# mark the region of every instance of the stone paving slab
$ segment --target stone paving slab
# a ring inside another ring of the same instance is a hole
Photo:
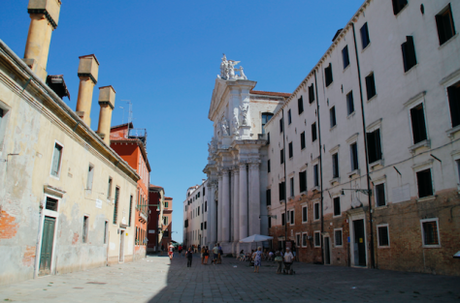
[[[263,262],[259,273],[253,273],[253,268],[248,266],[248,262],[240,262],[230,258],[223,258],[223,264],[213,265],[201,265],[199,258],[195,257],[191,268],[186,268],[186,259],[182,256],[175,257],[171,262],[166,256],[150,256],[139,261],[67,274],[48,276],[0,287],[0,302],[83,302],[87,303],[98,302],[201,302],[460,302],[460,277],[438,276],[434,275],[355,268],[326,266],[300,263],[294,263],[295,275],[277,275],[275,263]]]

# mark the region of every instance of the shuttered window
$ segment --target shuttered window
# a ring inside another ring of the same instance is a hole
[[[367,22],[361,27],[360,31],[361,35],[362,47],[362,49],[365,49],[370,43],[369,33],[368,26]]]
[[[325,68],[325,82],[327,88],[333,81],[332,66],[330,62],[329,65],[329,66]]]
[[[407,0],[392,0],[393,4],[393,7],[394,15],[397,15],[407,4]]]
[[[299,190],[302,194],[302,192],[306,192],[307,188],[307,184],[306,171],[301,171],[303,172],[299,172]]]
[[[298,112],[300,116],[301,112],[302,114],[304,110],[303,103],[303,96],[300,96],[300,98],[298,98]]]
[[[440,13],[436,15],[436,21],[440,45],[444,44],[446,42],[452,38],[456,33],[454,25],[454,21],[452,16],[452,12],[450,2],[447,7],[443,9]]]
[[[414,40],[412,36],[406,36],[406,42],[401,45],[403,58],[404,68],[405,72],[409,71],[411,68],[417,64],[417,60],[416,58]]]
[[[59,176],[61,163],[62,151],[63,147],[56,143],[55,143],[53,155],[52,164],[51,174],[56,177],[58,177]]]
[[[381,145],[380,134],[380,129],[378,129],[371,133],[367,133],[367,138],[368,152],[369,162],[372,163],[374,162],[382,159]]]
[[[345,46],[342,50],[343,67],[344,69],[349,66],[350,63],[349,56],[348,46]]]
[[[413,137],[414,144],[415,144],[427,139],[426,127],[425,123],[424,108],[422,103],[421,103],[410,110],[412,127]]]
[[[448,91],[449,105],[451,117],[452,127],[456,127],[456,126],[460,125],[460,82],[459,82],[449,87],[448,86]]]
[[[314,88],[313,84],[311,84],[308,89],[309,93],[309,102],[310,104],[314,102],[315,100]]]

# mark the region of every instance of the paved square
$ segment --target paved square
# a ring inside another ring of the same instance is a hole
[[[199,258],[195,257],[191,268],[186,268],[186,259],[182,256],[175,257],[171,263],[166,256],[151,256],[139,261],[67,274],[42,277],[37,279],[0,287],[0,302],[163,302],[167,303],[180,302],[460,302],[460,277],[438,276],[426,274],[411,273],[294,263],[295,275],[277,275],[275,263],[263,262],[259,273],[253,273],[247,262],[239,262],[232,258],[223,258],[223,264],[215,265],[201,265]]]

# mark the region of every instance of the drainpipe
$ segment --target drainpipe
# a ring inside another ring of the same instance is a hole
[[[357,69],[359,82],[360,96],[362,115],[363,134],[364,140],[364,146],[366,165],[366,177],[368,193],[369,218],[370,234],[370,248],[371,268],[375,268],[374,253],[374,247],[373,226],[373,213],[371,201],[372,201],[371,196],[370,186],[369,163],[367,145],[367,136],[365,122],[364,106],[363,97],[363,91],[362,87],[360,66],[359,62],[357,45],[356,38],[355,26],[352,21],[352,26],[353,32],[355,53],[357,65]]]
[[[316,94],[317,112],[318,129],[319,149],[319,166],[320,172],[319,170],[320,176],[320,208],[321,232],[321,236],[323,235],[324,229],[323,206],[323,177],[322,154],[322,146],[320,120],[320,114],[319,109],[320,109],[319,105],[317,79],[317,75],[316,68],[314,72],[315,78],[315,90]],[[324,249],[323,240],[321,240],[321,256],[322,264],[324,264]]]
[[[285,205],[284,221],[285,237],[285,249],[286,251],[287,243],[287,184],[286,165],[286,157],[285,138],[285,133],[286,129],[285,126],[284,107],[282,108],[283,136],[283,163],[284,169],[285,187],[285,191],[284,195]]]

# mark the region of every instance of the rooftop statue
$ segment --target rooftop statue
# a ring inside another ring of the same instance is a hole
[[[223,53],[222,63],[221,61],[220,69],[220,73],[217,77],[224,80],[247,80],[247,78],[243,71],[243,67],[237,68],[234,67],[241,61],[227,60],[225,53],[224,55]],[[240,71],[240,75],[234,73],[236,72]]]

